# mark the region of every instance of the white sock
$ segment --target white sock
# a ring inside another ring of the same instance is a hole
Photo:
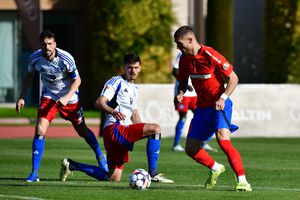
[[[241,183],[247,183],[247,180],[245,175],[240,175],[242,176],[238,176],[238,182]]]
[[[213,171],[219,171],[220,169],[219,163],[217,163],[216,160],[212,168],[210,169]]]

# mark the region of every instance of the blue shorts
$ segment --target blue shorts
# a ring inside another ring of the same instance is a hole
[[[225,107],[223,111],[217,111],[214,107],[204,108],[197,108],[195,112],[194,116],[191,122],[189,132],[187,136],[187,138],[192,138],[197,139],[203,141],[210,139],[215,133],[218,129],[224,128],[228,129],[232,132],[236,131],[239,127],[231,123],[232,111],[232,101],[228,98],[225,102]]]

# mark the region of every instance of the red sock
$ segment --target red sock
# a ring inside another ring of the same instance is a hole
[[[215,162],[211,156],[203,149],[202,148],[194,155],[193,159],[197,162],[211,169],[213,166]]]
[[[218,142],[221,148],[226,155],[229,162],[232,168],[236,174],[237,176],[244,175],[245,175],[244,168],[243,166],[241,157],[239,153],[231,143],[231,141],[229,140],[220,140]]]

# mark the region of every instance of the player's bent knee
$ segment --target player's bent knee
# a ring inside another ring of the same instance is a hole
[[[161,129],[159,125],[157,124],[153,124],[153,131],[156,135],[156,133],[161,133]]]
[[[197,149],[192,147],[186,146],[185,148],[185,152],[189,157],[193,158],[196,153],[198,152],[199,148],[197,148]]]
[[[217,140],[230,140],[230,130],[228,129],[223,128],[218,130],[217,129],[216,136]]]
[[[88,129],[85,123],[83,123],[79,125],[74,125],[73,123],[73,126],[76,131],[80,137],[84,137],[88,135]]]
[[[46,132],[46,128],[41,128],[43,127],[38,126],[36,129],[35,135],[38,136],[45,136]]]

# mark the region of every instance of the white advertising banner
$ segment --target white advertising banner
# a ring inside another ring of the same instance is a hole
[[[232,136],[234,137],[300,137],[300,85],[282,84],[239,84],[235,91],[231,96],[233,103],[233,117],[232,122],[241,128]],[[140,114],[143,121],[149,123],[157,123],[161,126],[162,132],[162,137],[173,137],[175,133],[175,128],[178,118],[178,113],[175,111],[173,103],[174,91],[174,84],[139,84],[139,94],[138,105]],[[187,121],[184,129],[183,136],[186,136],[189,124],[193,114],[189,111]]]

